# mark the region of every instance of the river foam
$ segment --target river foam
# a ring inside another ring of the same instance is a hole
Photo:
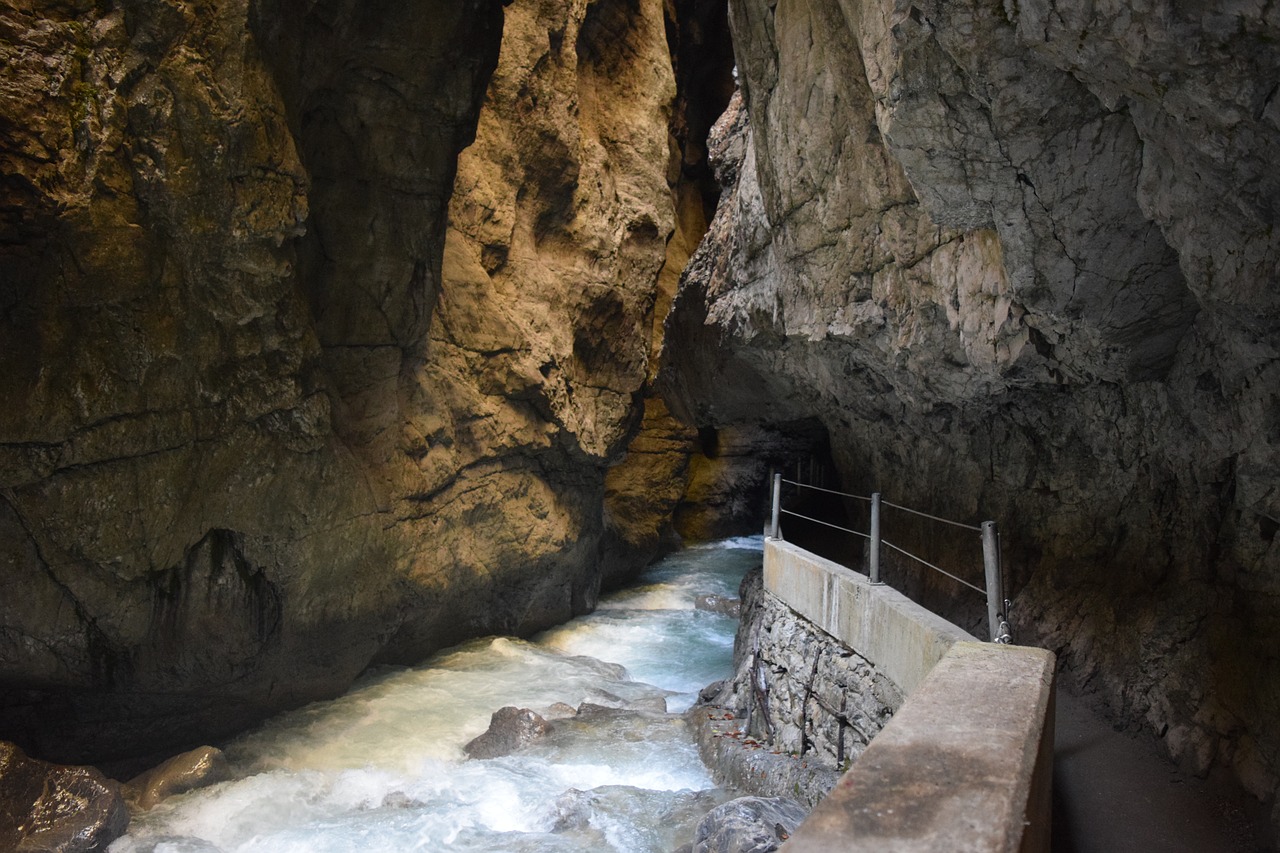
[[[608,598],[597,612],[528,640],[486,637],[448,650],[413,668],[385,668],[367,675],[347,695],[278,717],[226,747],[235,775],[231,781],[172,799],[135,819],[129,834],[111,845],[111,853],[402,853],[406,851],[667,851],[687,841],[698,818],[725,798],[714,786],[681,717],[656,710],[683,711],[702,686],[730,672],[734,620],[693,608],[697,594],[734,595],[741,575],[759,559],[759,537],[682,550],[650,568],[636,586]],[[543,711],[558,703],[590,706],[577,716],[555,721],[551,735],[510,756],[468,761],[462,747],[487,728],[491,712],[508,704]]]

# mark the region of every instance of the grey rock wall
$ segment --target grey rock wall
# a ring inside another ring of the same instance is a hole
[[[1170,754],[1198,772],[1225,765],[1259,798],[1273,797],[1280,774],[1280,673],[1273,650],[1280,637],[1280,397],[1280,239],[1273,202],[1280,128],[1275,105],[1280,16],[1273,4],[881,2],[877,0],[736,0],[730,5],[743,98],[713,131],[712,151],[724,189],[720,208],[682,283],[667,330],[664,379],[673,406],[701,427],[817,418],[825,426],[844,487],[965,521],[1000,521],[1017,638],[1055,649],[1068,682],[1096,694],[1118,718],[1162,736]],[[978,544],[918,521],[890,515],[885,537],[976,581]],[[894,566],[895,581],[963,625],[980,618],[981,601],[972,594]]]

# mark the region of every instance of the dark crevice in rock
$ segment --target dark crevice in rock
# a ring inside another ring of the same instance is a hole
[[[446,211],[459,151],[472,140],[485,82],[496,65],[503,15],[496,0],[471,0],[465,3],[436,2],[412,9],[384,3],[366,4],[336,0],[317,4],[282,0],[262,0],[254,5],[255,29],[282,94],[303,163],[310,176],[310,210],[306,234],[298,240],[298,284],[306,292],[322,346],[395,346],[412,353],[425,343],[440,278]],[[442,98],[436,93],[443,79],[463,97]]]
[[[675,0],[675,20],[668,25],[668,40],[676,73],[678,91],[672,131],[681,149],[680,169],[683,179],[694,184],[703,198],[703,216],[710,222],[719,199],[720,186],[712,174],[707,156],[706,138],[712,126],[723,111],[734,91],[733,64],[733,48],[727,20],[727,4],[710,0]]]
[[[666,240],[666,255],[646,322],[650,331],[648,378],[640,400],[644,412],[628,439],[626,453],[606,473],[605,523],[600,560],[604,570],[603,588],[612,588],[680,541],[672,513],[687,491],[689,462],[695,439],[687,424],[674,417],[653,383],[667,317],[679,275],[703,235],[719,197],[719,186],[710,173],[706,152],[706,136],[733,91],[731,39],[727,28],[725,4],[703,0],[680,0],[664,5],[665,42],[675,75],[676,93],[668,121],[669,159],[666,178],[675,212],[675,231]]]

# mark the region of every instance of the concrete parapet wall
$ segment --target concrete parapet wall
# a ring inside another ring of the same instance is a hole
[[[907,598],[887,585],[873,585],[866,577],[779,539],[766,539],[764,557],[764,587],[805,618],[874,663],[877,669],[909,696],[956,641],[976,641],[972,635]]]
[[[783,848],[788,853],[815,853],[819,851],[883,851],[887,853],[924,853],[930,851],[1025,853],[1049,850],[1053,680],[1053,654],[1039,649],[964,642],[954,646]]]
[[[782,849],[788,853],[839,851],[1030,853],[1050,850],[1054,654],[1041,649],[983,643],[887,587],[874,585],[858,574],[779,540],[766,540],[764,587],[807,619],[857,651],[903,689],[907,699],[837,785]]]

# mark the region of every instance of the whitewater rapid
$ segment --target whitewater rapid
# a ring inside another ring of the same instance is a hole
[[[734,597],[743,573],[761,560],[758,536],[687,548],[653,565],[631,588],[607,597],[596,612],[530,639],[486,638],[454,647],[412,668],[387,668],[368,674],[343,697],[283,715],[226,746],[233,780],[171,799],[133,820],[128,834],[111,845],[110,853],[382,853],[441,850],[546,853],[577,851],[667,852],[690,840],[698,819],[727,796],[715,787],[679,714],[691,705],[702,686],[729,675],[735,619],[694,608],[700,593]],[[508,704],[543,712],[557,704],[599,706],[587,713],[555,721],[551,735],[508,757],[470,761],[462,748],[487,728],[492,712]]]

